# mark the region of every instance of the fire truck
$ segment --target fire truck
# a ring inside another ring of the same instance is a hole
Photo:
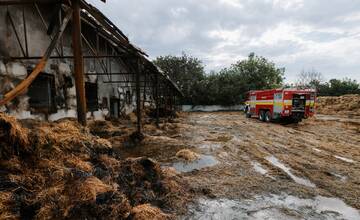
[[[246,115],[249,118],[253,116],[258,117],[261,121],[268,122],[279,119],[287,119],[293,122],[299,122],[303,119],[314,116],[315,112],[316,91],[312,89],[306,89],[302,90],[289,88],[287,89],[282,89],[260,90],[252,91],[248,92],[248,96],[245,109]]]

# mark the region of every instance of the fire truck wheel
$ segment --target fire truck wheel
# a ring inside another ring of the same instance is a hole
[[[270,122],[272,119],[272,117],[270,111],[266,111],[265,116],[265,120],[266,122]]]
[[[265,121],[265,111],[261,110],[260,109],[259,116],[259,120],[261,121]]]
[[[249,106],[248,108],[247,106],[245,111],[246,115],[246,118],[251,118],[251,114]]]

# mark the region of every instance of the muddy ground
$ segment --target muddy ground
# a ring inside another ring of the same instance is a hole
[[[174,167],[188,183],[190,191],[194,194],[194,203],[189,204],[187,213],[179,213],[179,218],[188,219],[320,219],[359,219],[360,199],[360,120],[355,118],[345,118],[321,115],[296,125],[284,125],[277,123],[264,123],[254,119],[247,119],[241,112],[225,112],[221,113],[195,113],[183,114],[171,123],[161,123],[161,129],[156,129],[152,126],[145,126],[146,139],[138,146],[128,146],[120,141],[112,139],[114,147],[124,158],[142,156],[147,156],[155,159],[165,167]],[[196,161],[186,162],[176,157],[176,153],[182,149],[189,149],[200,156]]]

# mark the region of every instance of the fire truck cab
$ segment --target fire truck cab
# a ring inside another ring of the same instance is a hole
[[[295,122],[299,122],[303,119],[314,116],[315,112],[316,91],[312,89],[307,89],[301,90],[288,88],[290,89],[280,89],[262,90],[250,91],[247,98],[245,110],[247,117],[258,117],[262,121],[268,122],[272,120],[281,119],[288,119]]]

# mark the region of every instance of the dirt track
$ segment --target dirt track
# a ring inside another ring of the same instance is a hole
[[[263,123],[255,119],[246,119],[242,113],[227,113],[193,113],[184,115],[174,123],[163,125],[163,131],[146,130],[148,134],[145,146],[130,150],[121,150],[124,156],[149,156],[155,158],[165,166],[172,166],[183,172],[181,174],[188,182],[193,193],[200,199],[193,205],[189,206],[190,212],[184,217],[190,219],[209,218],[220,219],[250,217],[271,217],[279,219],[300,218],[315,219],[319,218],[328,219],[335,219],[340,218],[355,219],[360,216],[358,211],[353,208],[360,209],[360,124],[357,119],[341,119],[328,116],[320,116],[316,119],[310,119],[297,125],[284,125],[273,123]],[[186,148],[204,156],[201,160],[193,163],[184,163],[175,158],[176,151]],[[218,217],[214,217],[215,213],[220,213]],[[343,206],[340,211],[335,208]],[[245,216],[239,215],[241,211]]]

